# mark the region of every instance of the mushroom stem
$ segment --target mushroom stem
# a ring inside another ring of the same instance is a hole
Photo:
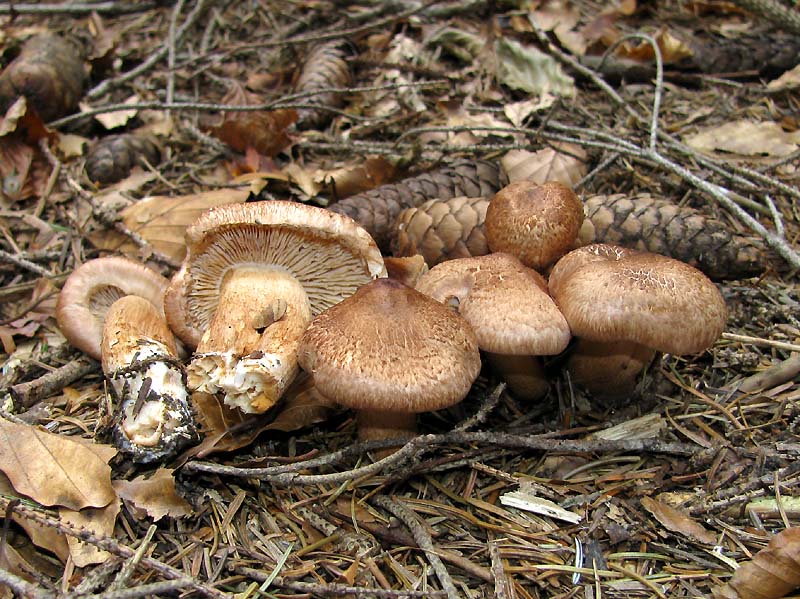
[[[130,454],[134,461],[151,462],[173,455],[179,448],[197,437],[196,427],[185,384],[184,370],[178,357],[175,339],[160,311],[149,301],[137,296],[125,296],[114,302],[108,310],[104,322],[102,346],[102,365],[118,403],[114,417],[115,427],[114,434],[116,445]]]
[[[389,411],[372,409],[362,409],[357,412],[358,434],[359,440],[364,441],[391,439],[402,439],[406,440],[414,437],[417,431],[416,420],[416,414],[412,412]],[[383,456],[391,454],[395,450],[389,450],[385,453],[380,452]]]
[[[631,394],[635,389],[638,375],[648,365],[655,355],[655,350],[634,342],[627,341],[609,342],[597,342],[582,338],[577,341],[567,362],[566,368],[573,382],[587,390],[595,397],[609,400],[620,399]]]
[[[545,396],[549,389],[550,385],[539,357],[531,355],[516,355],[502,354],[485,351],[484,356],[494,371],[507,385],[513,396],[520,400],[535,401]]]
[[[219,303],[212,319],[197,348],[196,354],[187,370],[190,389],[213,394],[220,392],[224,393],[224,402],[245,412],[260,413],[270,409],[299,372],[296,359],[299,340],[312,318],[310,305],[303,287],[290,273],[282,269],[251,265],[231,269],[225,276],[221,286]]]

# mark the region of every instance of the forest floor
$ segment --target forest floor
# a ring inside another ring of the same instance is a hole
[[[0,288],[1,390],[17,404],[6,406],[0,468],[9,479],[0,490],[6,520],[0,554],[0,583],[28,597],[454,597],[540,598],[599,597],[708,597],[777,533],[798,523],[800,388],[800,291],[797,287],[800,129],[796,43],[767,20],[726,2],[396,1],[131,2],[102,2],[91,15],[65,4],[48,13],[1,16],[5,65],[28,36],[47,31],[74,38],[83,51],[82,104],[47,120],[45,133],[26,120],[27,136],[17,137],[8,114],[1,139],[3,195],[0,201]],[[59,288],[75,266],[105,253],[122,251],[170,277],[181,263],[183,230],[207,206],[250,199],[290,199],[326,206],[345,195],[459,160],[529,157],[549,148],[544,169],[564,169],[577,195],[648,193],[700,211],[763,248],[765,265],[757,275],[716,277],[730,312],[724,336],[699,356],[658,356],[632,397],[603,403],[556,375],[546,398],[533,405],[515,399],[488,370],[461,405],[419,417],[419,436],[382,461],[356,439],[353,413],[310,401],[241,421],[204,413],[204,444],[158,467],[109,456],[110,471],[76,484],[111,485],[113,499],[75,506],[63,501],[48,480],[55,468],[75,480],[87,464],[58,444],[65,439],[93,439],[107,424],[108,402],[99,365],[65,343],[53,317]],[[111,134],[134,131],[155,138],[161,155],[115,183],[96,186],[84,171],[90,146]],[[315,95],[294,94],[300,68],[316,43],[347,39],[344,57],[350,77]],[[315,127],[298,128],[291,122],[310,109],[324,115]],[[55,461],[46,469],[29,441]],[[45,433],[31,441],[14,426]],[[35,492],[19,481],[41,477]],[[147,218],[131,207],[150,201]],[[246,105],[263,105],[259,112],[233,111]],[[321,110],[315,97],[335,98]]]

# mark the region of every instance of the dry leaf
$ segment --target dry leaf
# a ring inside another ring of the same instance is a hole
[[[287,398],[274,420],[264,428],[268,430],[276,430],[287,432],[297,430],[328,419],[337,408],[337,404],[317,391],[309,377],[303,381],[292,386],[287,392]]]
[[[283,110],[243,112],[229,112],[223,113],[222,121],[209,129],[210,133],[237,150],[243,152],[250,146],[261,154],[272,157],[288,146],[291,140],[286,129],[297,120],[297,114],[295,110],[281,109]],[[222,103],[231,106],[248,106],[262,104],[263,100],[257,95],[247,91],[237,83],[223,99]]]
[[[768,83],[767,88],[771,90],[779,90],[794,89],[800,87],[800,64],[790,70],[785,72],[778,78]]]
[[[186,229],[206,210],[219,205],[231,203],[241,203],[245,201],[249,192],[245,190],[223,189],[176,197],[154,196],[146,198],[127,207],[121,213],[123,222],[128,229],[139,234],[157,250],[177,261],[181,261],[185,254],[184,236]],[[125,236],[113,230],[94,232],[89,235],[90,241],[100,249],[123,252],[134,257],[138,257],[140,249]]]
[[[786,529],[772,538],[766,548],[756,553],[752,560],[742,564],[727,584],[713,588],[712,593],[716,599],[779,599],[800,586],[800,526]]]
[[[674,533],[686,536],[694,540],[710,545],[716,544],[716,536],[705,528],[700,524],[681,511],[666,504],[649,497],[643,497],[641,501],[642,506],[646,509],[667,529]]]
[[[232,451],[249,445],[261,432],[263,425],[259,427],[259,422],[263,422],[263,415],[247,415],[238,410],[230,408],[214,396],[210,394],[197,392],[192,395],[192,403],[195,409],[197,420],[203,436],[203,442],[187,451],[187,456],[205,457],[213,453],[224,451]]]
[[[63,508],[58,511],[62,520],[76,527],[91,531],[99,536],[113,537],[116,520],[120,510],[120,502],[116,497],[113,502],[102,508],[86,508],[79,511],[75,511]],[[99,549],[94,545],[80,540],[72,536],[67,536],[67,542],[72,560],[78,568],[94,564],[103,563],[110,557],[110,553],[104,550]]]
[[[87,138],[76,134],[60,133],[58,139],[57,148],[62,157],[67,159],[82,156],[87,145],[91,141]]]
[[[50,433],[33,426],[18,424],[0,418],[0,468],[9,478],[17,492],[25,495],[46,506],[58,505],[77,510],[87,507],[104,507],[117,498],[110,481],[111,471],[108,461],[117,453],[116,449]]]
[[[137,109],[130,109],[126,110],[119,110],[114,112],[99,114],[93,117],[102,124],[105,129],[109,130],[123,127],[133,118],[137,115]],[[123,104],[127,105],[131,105],[139,103],[140,99],[136,94],[124,100]],[[87,112],[94,108],[86,103],[81,102],[79,105],[82,111]]]
[[[578,146],[570,144],[561,144],[557,149],[548,147],[536,152],[531,152],[523,150],[511,150],[501,159],[501,163],[508,177],[510,182],[526,180],[541,184],[547,181],[557,181],[571,188],[586,175],[586,152]]]
[[[192,506],[176,492],[173,470],[165,468],[159,468],[152,476],[148,477],[141,475],[131,481],[119,480],[113,482],[114,488],[122,499],[131,504],[136,511],[145,513],[156,522],[165,516],[180,517],[192,514]]]
[[[693,51],[682,41],[669,33],[666,27],[662,27],[652,36],[661,52],[664,63],[669,64],[673,64],[690,57],[693,56]],[[642,41],[623,43],[616,52],[617,56],[642,62],[649,62],[655,60],[655,53],[652,44]]]
[[[685,140],[690,147],[705,152],[726,152],[746,156],[754,156],[763,155],[781,157],[790,155],[797,150],[800,143],[800,131],[790,133],[785,131],[776,123],[771,121],[757,122],[745,120],[727,122],[719,126],[703,130]]]
[[[498,62],[497,78],[499,82],[511,88],[542,95],[546,94],[570,97],[574,96],[576,92],[573,79],[565,73],[555,59],[532,46],[524,46],[513,40],[502,38],[496,42],[495,49]]]

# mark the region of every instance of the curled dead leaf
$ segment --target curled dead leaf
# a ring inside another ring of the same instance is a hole
[[[800,526],[786,529],[772,538],[766,548],[756,553],[752,560],[742,564],[727,583],[711,590],[715,599],[779,599],[800,586]]]
[[[135,511],[143,513],[157,521],[165,516],[180,517],[192,514],[192,506],[177,493],[172,469],[160,468],[149,478],[141,475],[130,481],[120,480],[114,481],[113,485],[119,496],[133,507]]]
[[[643,497],[641,501],[642,506],[646,509],[666,528],[672,532],[680,534],[705,544],[712,545],[717,542],[714,534],[709,531],[700,524],[681,511],[667,504],[649,497]]]

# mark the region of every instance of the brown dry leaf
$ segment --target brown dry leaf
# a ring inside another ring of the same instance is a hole
[[[139,234],[157,250],[177,261],[181,261],[185,254],[184,235],[187,227],[193,223],[204,211],[219,205],[245,202],[249,192],[245,189],[240,190],[223,189],[176,197],[154,196],[146,198],[129,206],[121,212],[122,220],[127,228]],[[99,249],[123,252],[132,256],[138,256],[140,249],[125,236],[113,230],[94,232],[88,236],[90,240]]]
[[[160,468],[151,476],[140,475],[131,481],[120,480],[114,481],[113,485],[120,498],[131,504],[136,511],[147,515],[156,521],[168,515],[175,518],[190,515],[193,511],[192,506],[177,493],[172,469]]]
[[[665,64],[673,64],[690,57],[693,56],[693,52],[686,43],[672,35],[666,27],[662,27],[652,36],[661,52],[662,58]],[[655,54],[652,44],[642,41],[623,43],[616,52],[617,56],[642,62],[649,62],[655,60]]]
[[[296,185],[309,199],[317,196],[322,190],[326,190],[331,196],[341,199],[369,190],[392,181],[396,171],[395,167],[385,158],[381,156],[369,156],[362,162],[332,169],[314,168],[305,168],[295,163],[288,164],[283,170],[286,180]]]
[[[566,0],[551,0],[544,3],[538,8],[530,12],[529,18],[545,31],[552,31],[564,47],[577,56],[583,55],[586,48],[586,40],[581,34],[574,30],[580,19],[580,13],[573,3]]]
[[[755,156],[762,155],[780,157],[788,156],[797,150],[800,143],[800,132],[786,132],[777,123],[770,121],[756,122],[748,120],[740,120],[728,122],[716,127],[705,129],[686,138],[685,142],[692,148],[705,152],[725,152],[745,156]]]
[[[0,469],[8,476],[16,491],[25,495],[46,506],[62,506],[77,510],[87,507],[104,507],[116,498],[111,482],[111,469],[107,463],[118,451],[108,446],[95,444],[47,432],[32,426],[13,423],[0,418]]]
[[[785,72],[779,77],[769,82],[767,88],[771,90],[778,90],[795,89],[800,87],[800,64],[790,70]]]
[[[34,149],[15,135],[0,136],[0,177],[2,181],[2,194],[0,194],[0,203],[7,207],[26,198],[26,184],[34,155]]]
[[[283,110],[244,112],[224,112],[221,122],[209,128],[210,133],[237,150],[243,152],[250,146],[263,155],[273,157],[290,144],[291,140],[286,129],[297,120],[297,113],[293,110],[281,109]],[[247,91],[237,83],[223,99],[221,103],[232,106],[248,106],[262,104],[263,100],[257,95]]]
[[[120,510],[120,501],[116,497],[113,502],[102,508],[87,508],[77,511],[61,508],[59,514],[62,520],[76,527],[86,529],[100,536],[113,537],[116,520]],[[103,563],[108,560],[111,554],[106,551],[99,549],[94,545],[82,541],[72,536],[67,536],[67,542],[72,560],[78,568],[94,564]]]
[[[129,109],[127,110],[119,110],[112,112],[95,115],[94,117],[105,129],[110,130],[123,127],[132,119],[137,115],[138,109]],[[135,94],[125,99],[122,103],[126,105],[134,105],[140,103],[140,98]],[[87,112],[95,108],[87,103],[82,102],[78,104],[82,111]]]
[[[287,432],[297,430],[328,419],[337,408],[337,404],[317,391],[310,377],[298,383],[296,381],[286,394],[287,398],[274,420],[263,429],[267,430],[276,430]]]
[[[90,141],[88,138],[75,134],[63,133],[58,136],[57,149],[62,157],[66,159],[78,157],[83,155],[86,147]]]
[[[649,497],[643,497],[641,501],[642,506],[646,509],[666,528],[672,532],[685,536],[705,544],[714,545],[716,542],[716,536],[705,528],[700,524],[681,511],[666,504]]]
[[[765,548],[756,553],[752,560],[742,564],[727,583],[712,589],[713,596],[717,599],[779,599],[800,586],[800,526],[786,529],[773,537]]]
[[[203,441],[188,451],[186,455],[191,456],[205,457],[213,453],[224,451],[232,451],[249,445],[260,433],[264,426],[258,423],[263,421],[263,415],[247,415],[238,410],[233,409],[225,405],[214,396],[210,394],[197,392],[192,395],[192,403],[195,408],[197,419],[203,435]]]
[[[578,146],[570,144],[560,144],[557,149],[548,147],[536,152],[530,152],[523,150],[511,150],[501,159],[501,163],[508,177],[510,182],[526,180],[541,184],[547,181],[557,181],[571,188],[575,186],[585,175],[587,171],[585,151]]]
[[[20,516],[17,512],[12,512],[12,519],[23,529],[34,544],[53,553],[63,562],[65,562],[69,554],[67,542],[64,534],[52,527],[45,526],[30,519]],[[8,477],[0,472],[0,493],[7,496],[14,496],[16,493]]]

